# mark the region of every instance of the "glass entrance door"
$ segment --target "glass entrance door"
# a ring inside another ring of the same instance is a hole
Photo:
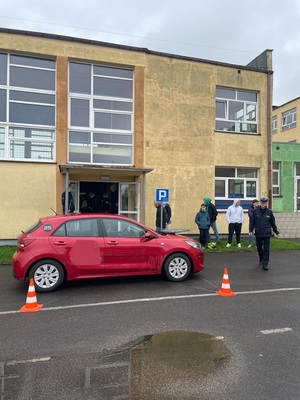
[[[119,214],[123,215],[138,221],[140,220],[140,183],[136,182],[124,183],[123,182],[119,184]]]

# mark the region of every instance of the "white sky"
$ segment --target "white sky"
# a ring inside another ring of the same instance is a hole
[[[271,0],[187,0],[183,1],[175,0],[84,0],[0,0],[0,27],[71,36],[147,48],[151,50],[241,65],[245,65],[267,49],[273,49],[274,91],[273,105],[279,105],[300,96],[300,0],[275,1]]]

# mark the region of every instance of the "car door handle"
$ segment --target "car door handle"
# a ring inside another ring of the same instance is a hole
[[[110,241],[106,243],[109,245],[116,245],[120,243],[117,241]]]
[[[59,242],[54,242],[55,245],[59,245],[62,246],[68,244],[64,241],[57,241]]]

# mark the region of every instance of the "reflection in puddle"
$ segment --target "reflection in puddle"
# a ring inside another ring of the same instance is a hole
[[[105,354],[86,354],[76,357],[55,357],[39,362],[22,362],[0,363],[1,400],[12,399],[16,400],[31,399],[39,400],[66,399],[74,400],[79,399],[124,400],[151,400],[202,399],[209,378],[222,369],[229,358],[230,353],[221,341],[212,336],[203,333],[180,331],[173,331],[148,336],[121,349],[116,349]]]

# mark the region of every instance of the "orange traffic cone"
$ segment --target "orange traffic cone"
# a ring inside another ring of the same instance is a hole
[[[18,311],[23,312],[35,312],[40,311],[43,306],[42,305],[37,303],[36,293],[35,290],[34,281],[31,277],[28,292],[26,302],[26,304]]]
[[[222,285],[221,290],[217,291],[216,293],[222,296],[227,297],[232,296],[236,296],[236,293],[232,292],[230,288],[230,283],[228,275],[228,271],[227,268],[224,268],[224,272],[222,281]]]

